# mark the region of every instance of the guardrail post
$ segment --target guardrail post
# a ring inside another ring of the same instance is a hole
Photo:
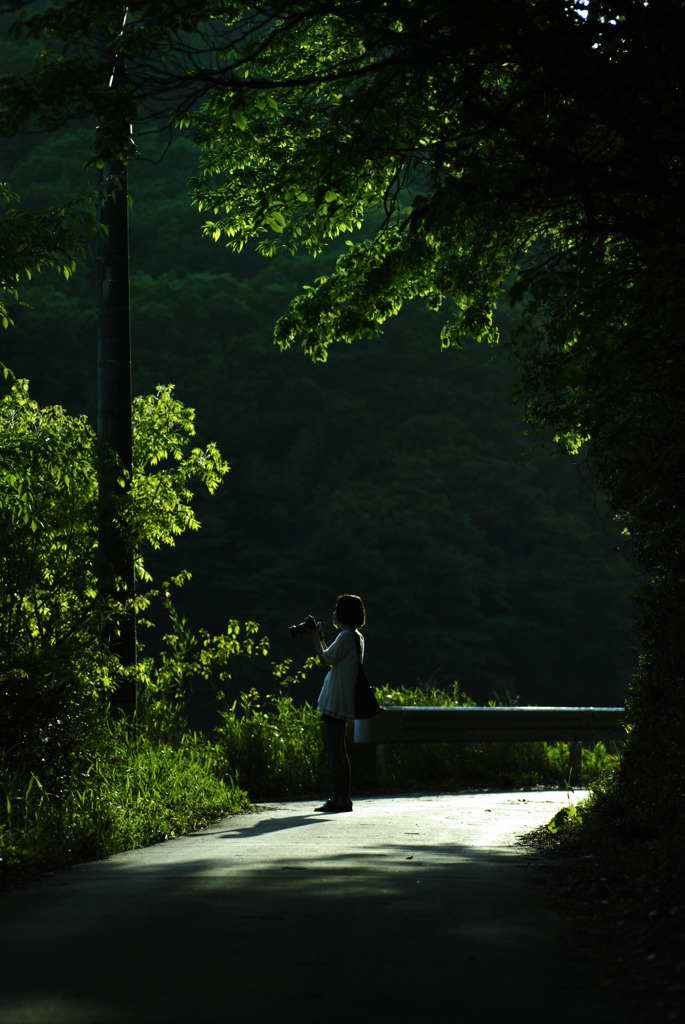
[[[570,752],[570,762],[569,781],[572,785],[580,783],[582,763],[582,741],[576,740],[571,743]]]
[[[385,784],[387,780],[387,753],[388,745],[384,743],[376,744],[376,767],[377,779],[380,784]]]

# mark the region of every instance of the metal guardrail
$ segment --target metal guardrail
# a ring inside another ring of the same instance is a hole
[[[396,742],[573,742],[572,765],[577,773],[580,762],[581,742],[595,742],[607,740],[619,740],[625,738],[624,707],[457,707],[389,706],[372,718],[354,722],[354,742],[362,744],[376,744],[379,778],[385,778],[386,744]]]
[[[355,721],[354,739],[356,743],[483,741],[543,740],[547,742],[620,738],[624,735],[622,721],[624,708],[536,707],[458,707],[389,706],[372,718]]]

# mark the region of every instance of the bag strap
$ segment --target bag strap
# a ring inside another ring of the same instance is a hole
[[[350,630],[353,634],[354,639],[357,650],[357,659],[359,664],[362,665],[361,650],[361,644],[359,636],[357,630]]]

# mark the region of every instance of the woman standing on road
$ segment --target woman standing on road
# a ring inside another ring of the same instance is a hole
[[[365,609],[361,598],[356,595],[345,594],[338,597],[333,622],[339,633],[329,647],[326,643],[320,626],[304,630],[312,639],[320,657],[330,667],[319,696],[318,707],[322,714],[326,745],[329,757],[333,791],[331,796],[317,811],[336,813],[353,811],[350,790],[351,778],[350,763],[346,745],[346,723],[354,718],[354,697],[358,666],[364,656],[364,638],[359,631],[365,624]]]

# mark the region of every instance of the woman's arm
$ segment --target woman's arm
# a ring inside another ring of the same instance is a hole
[[[325,665],[329,665],[323,652],[328,650],[329,646],[324,638],[324,632],[319,622],[315,630],[305,626],[303,628],[305,634],[312,642],[320,659],[322,659]]]
[[[320,623],[315,630],[305,627],[305,632],[312,640],[320,658],[327,664],[324,653],[329,648],[325,640]]]
[[[351,643],[356,647],[353,631],[344,627],[337,635],[331,645],[327,644],[324,638],[320,623],[316,629],[309,629],[305,627],[305,632],[312,640],[320,658],[326,665],[332,665],[349,652]]]

